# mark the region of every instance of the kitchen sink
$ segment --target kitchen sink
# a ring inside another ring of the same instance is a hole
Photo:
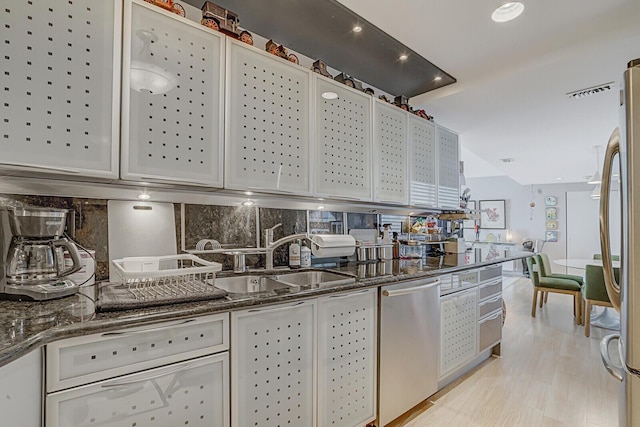
[[[281,291],[294,292],[300,289],[294,284],[286,283],[275,280],[270,276],[264,276],[248,275],[246,276],[241,276],[219,277],[215,279],[214,286],[229,293],[251,293],[271,291]]]
[[[272,277],[276,281],[300,287],[300,289],[306,289],[354,283],[356,278],[350,275],[326,271],[304,271],[295,273],[281,274]]]

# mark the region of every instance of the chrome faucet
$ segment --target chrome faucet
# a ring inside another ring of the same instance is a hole
[[[279,223],[274,226],[270,228],[265,229],[264,234],[265,248],[268,248],[273,242],[274,230],[282,225],[283,224]]]
[[[273,270],[273,252],[279,247],[287,243],[292,242],[299,239],[305,239],[311,241],[308,234],[304,233],[297,234],[292,234],[288,236],[285,236],[281,239],[279,239],[274,242],[270,240],[264,239],[268,242],[264,245],[267,252],[265,256],[265,270]],[[273,240],[273,233],[271,237]]]

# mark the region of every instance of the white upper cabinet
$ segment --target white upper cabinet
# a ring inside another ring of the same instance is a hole
[[[409,124],[410,154],[409,156],[410,172],[409,182],[410,188],[410,204],[415,206],[434,207],[437,205],[437,173],[436,150],[436,126],[432,123],[420,117],[409,117]]]
[[[371,133],[372,97],[369,95],[323,77],[315,75],[315,193],[326,197],[372,201],[371,166]]]
[[[4,1],[0,16],[3,23],[0,32],[2,43],[2,72],[0,76],[0,90],[2,94],[0,128],[0,168],[78,176],[113,179],[118,177],[118,157],[121,8],[119,1],[86,2],[82,1],[44,2],[25,0]]]
[[[375,185],[375,201],[385,203],[408,204],[407,166],[408,142],[407,133],[407,121],[409,114],[405,111],[397,107],[376,99],[374,111],[375,169],[374,177]]]
[[[459,158],[458,135],[440,126],[436,126],[436,130],[438,173],[438,208],[459,209],[460,202],[459,163]]]
[[[306,195],[310,194],[309,170],[310,112],[310,89],[311,71],[240,42],[227,39],[227,75],[225,137],[225,188]]]
[[[122,100],[122,178],[149,181],[174,182],[207,186],[223,187],[223,124],[224,36],[201,25],[139,0],[126,0],[125,4]]]

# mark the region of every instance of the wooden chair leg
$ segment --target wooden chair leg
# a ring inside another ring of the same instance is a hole
[[[541,308],[543,307],[543,303],[545,295],[547,292],[542,291],[540,292],[540,296],[539,307]]]
[[[585,336],[588,337],[590,336],[590,318],[591,304],[590,300],[586,299],[585,302],[585,313],[584,318],[585,332]]]
[[[545,292],[544,295],[544,303],[546,304],[548,301],[549,292]]]
[[[535,318],[537,301],[538,292],[537,288],[534,287],[533,290],[533,298],[532,307],[531,316]]]

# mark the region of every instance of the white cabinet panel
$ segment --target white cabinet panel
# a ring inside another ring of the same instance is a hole
[[[106,178],[118,178],[118,157],[121,5],[117,1],[85,2],[81,1],[45,2],[26,0],[3,2],[0,19],[3,23],[0,29],[0,39],[2,43],[2,73],[0,77],[0,91],[2,95],[0,129],[0,167],[16,167],[27,170]]]
[[[437,126],[436,130],[438,169],[438,207],[443,208],[459,209],[460,202],[459,159],[458,135],[444,128]]]
[[[229,425],[229,395],[228,352],[218,354],[188,361],[118,378],[50,394],[47,397],[47,407],[46,422],[47,427],[87,427],[91,426],[122,427],[142,426],[149,427],[181,426],[206,427],[225,427]]]
[[[408,150],[407,125],[408,113],[395,106],[376,100],[374,114],[375,129],[374,133],[375,143],[375,200],[379,202],[390,203],[407,204],[408,200],[407,171],[407,158]]]
[[[441,307],[440,378],[444,377],[476,356],[478,345],[478,321],[477,310],[478,304],[477,287],[469,290],[456,293],[440,298]]]
[[[227,69],[225,153],[225,187],[234,189],[303,194],[310,194],[309,174],[310,108],[310,85],[311,71],[245,44],[227,39]]]
[[[371,133],[372,97],[342,84],[315,75],[315,113],[316,117],[315,156],[315,172],[316,194],[336,198],[350,198],[364,200],[372,200],[371,167]],[[338,94],[336,99],[326,99],[321,94],[331,92]]]
[[[0,410],[1,418],[0,425],[6,426],[41,427],[42,407],[43,396],[42,391],[42,349],[38,349],[0,368]]]
[[[315,426],[315,403],[316,335],[315,330],[316,300],[312,300],[246,310],[232,313],[232,338],[234,349],[232,356],[232,422],[234,427],[255,426]]]
[[[349,427],[362,426],[375,419],[376,413],[376,403],[377,303],[377,288],[347,294],[324,297],[319,300],[318,315],[318,346],[319,352],[318,393],[318,426],[338,426]]]
[[[66,339],[47,345],[47,391],[53,391],[162,365],[185,359],[204,355],[228,349],[229,345],[228,328],[228,312],[215,315],[144,326],[122,330]]]
[[[417,206],[435,207],[437,204],[437,176],[436,153],[436,126],[432,123],[422,118],[414,117],[409,117],[409,134],[411,150],[409,157],[410,168],[410,204]]]
[[[125,4],[123,71],[123,88],[122,175],[123,179],[154,180],[223,187],[223,126],[224,36],[203,26],[139,0],[127,0]],[[163,89],[151,82],[151,77],[163,74],[172,84]]]

